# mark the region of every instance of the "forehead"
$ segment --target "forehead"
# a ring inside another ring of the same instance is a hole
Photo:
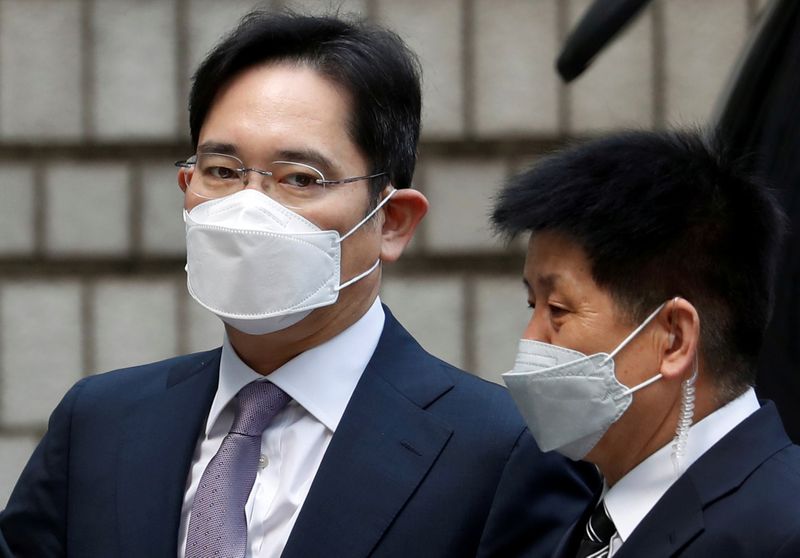
[[[630,324],[627,315],[617,303],[611,292],[597,284],[592,275],[591,263],[584,249],[576,242],[563,235],[549,231],[533,234],[529,242],[524,271],[524,281],[533,297],[554,295],[569,302],[573,310],[582,308],[584,312],[598,312],[613,319],[613,323]]]
[[[548,231],[534,233],[530,238],[525,262],[524,275],[525,282],[532,287],[538,286],[551,289],[564,284],[598,288],[591,275],[591,264],[584,250],[579,244],[560,234]]]
[[[235,146],[239,155],[248,156],[252,150],[260,156],[271,150],[297,150],[312,149],[323,152],[333,159],[356,157],[361,155],[349,136],[349,126],[351,105],[349,96],[343,88],[309,67],[294,63],[274,63],[251,67],[237,75],[219,91],[201,128],[199,143],[216,142]]]

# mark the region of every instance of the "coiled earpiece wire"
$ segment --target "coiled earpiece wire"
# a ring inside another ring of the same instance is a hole
[[[696,351],[694,357],[694,369],[692,375],[682,382],[681,408],[677,425],[675,438],[673,439],[671,456],[676,476],[679,476],[682,472],[681,461],[685,454],[689,431],[693,421],[694,410],[695,406],[695,383],[698,376],[699,366],[698,352]],[[674,333],[675,323],[674,303],[678,301],[677,296],[673,301],[673,314],[671,339],[675,339]]]

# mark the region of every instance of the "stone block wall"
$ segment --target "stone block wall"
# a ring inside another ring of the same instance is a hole
[[[0,508],[46,425],[48,414],[71,384],[85,375],[219,345],[222,333],[219,322],[190,300],[185,290],[183,224],[173,161],[189,155],[186,99],[192,71],[213,43],[256,3],[243,0],[0,0]],[[424,68],[424,127],[416,185],[431,201],[431,209],[404,260],[386,268],[382,297],[429,351],[495,382],[512,363],[516,345],[529,313],[520,279],[524,241],[507,246],[492,237],[486,222],[492,196],[503,179],[564,142],[626,127],[659,128],[705,121],[764,2],[760,0],[656,0],[583,77],[569,87],[557,80],[553,63],[568,30],[591,2],[587,0],[370,0],[275,2],[257,4],[318,12],[334,9],[356,13],[394,28],[418,53]]]

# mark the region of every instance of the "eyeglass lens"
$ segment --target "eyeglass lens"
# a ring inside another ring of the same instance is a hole
[[[224,197],[239,191],[254,182],[261,186],[261,191],[286,207],[301,207],[325,194],[326,187],[321,183],[325,178],[321,172],[313,167],[305,164],[287,161],[276,161],[271,163],[267,169],[246,168],[242,161],[235,157],[229,155],[210,153],[197,154],[194,174],[189,185],[191,191],[201,197],[209,199]]]

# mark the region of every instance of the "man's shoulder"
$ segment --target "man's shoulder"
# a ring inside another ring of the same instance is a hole
[[[765,501],[765,494],[772,492],[775,499],[787,498],[800,499],[800,447],[792,443],[784,429],[776,408],[771,402],[766,403],[729,432],[696,461],[690,470],[704,497],[712,504],[717,501],[724,502],[728,498],[751,499]]]
[[[452,428],[469,430],[473,433],[488,432],[495,441],[515,439],[520,436],[526,427],[522,418],[506,388],[478,376],[427,352],[404,330],[403,331],[413,343],[406,342],[400,350],[407,354],[397,360],[398,373],[387,378],[403,391],[419,393],[418,388],[423,384],[435,396],[424,400],[423,408],[428,412],[442,419]],[[407,355],[413,359],[413,366],[409,365]]]
[[[763,405],[724,437],[719,444],[721,451],[717,451],[713,448],[706,454],[717,459],[727,458],[736,460],[737,464],[729,464],[730,469],[741,468],[742,486],[767,485],[775,486],[779,492],[790,493],[795,497],[800,498],[800,447],[791,442],[784,428],[776,407],[772,402],[765,401]],[[726,448],[736,454],[725,453]]]
[[[511,398],[505,388],[471,373],[428,352],[397,320],[386,306],[383,306],[386,317],[383,334],[373,357],[377,357],[383,363],[393,363],[403,370],[402,374],[406,379],[409,374],[417,376],[422,382],[433,377],[442,379],[442,383],[449,383],[452,388],[448,390],[448,395],[513,405]]]
[[[477,404],[484,404],[499,405],[505,408],[514,409],[514,413],[518,415],[512,399],[507,389],[503,386],[475,374],[443,361],[439,361],[441,366],[452,380],[454,385],[453,394]]]
[[[96,436],[99,431],[112,432],[137,410],[151,404],[156,406],[170,392],[180,399],[182,394],[191,393],[187,398],[192,401],[202,401],[216,383],[220,349],[175,357],[164,360],[87,376],[78,382],[67,392],[51,415],[50,427],[68,424],[72,427],[73,441]],[[189,389],[172,390],[176,386],[185,386]]]
[[[768,403],[723,438],[717,446],[698,459],[697,464],[705,467],[706,475],[693,479],[698,491],[704,495],[705,503],[703,516],[708,540],[722,543],[744,537],[755,551],[764,551],[800,533],[800,516],[797,512],[800,499],[800,448],[790,442],[773,406]]]
[[[800,542],[800,516],[797,512],[797,503],[800,499],[800,449],[789,441],[773,406],[765,405],[738,425],[695,461],[679,479],[671,486],[622,547],[635,555],[665,555],[667,547],[672,553],[680,549],[681,556],[774,556],[785,545]]]
[[[467,440],[475,452],[498,453],[498,455],[521,443],[532,448],[536,454],[533,458],[539,455],[538,450],[517,407],[506,388],[449,364],[443,363],[448,373],[453,380],[453,388],[429,407],[428,411],[446,420],[458,434],[460,438]]]
[[[800,501],[800,445],[792,444],[774,455],[769,461],[770,466],[776,469],[775,473],[788,478],[797,489],[796,495],[798,496],[798,501]]]
[[[157,361],[109,371],[88,376],[81,381],[81,393],[88,393],[106,394],[115,392],[132,396],[147,391],[152,387],[162,387],[167,382],[175,383],[201,370],[219,359],[221,349],[217,348],[212,350],[188,354]]]
[[[703,511],[704,533],[695,547],[702,552],[697,555],[707,555],[706,550],[715,554],[725,548],[739,548],[748,556],[765,555],[796,556],[795,552],[800,552],[800,514],[797,509],[800,498],[800,446],[788,445],[767,458],[745,478],[739,486],[717,500],[707,504]],[[718,462],[720,470],[730,464]],[[749,449],[742,447],[742,454],[747,453]]]
[[[791,508],[785,508],[786,513],[790,511],[800,527],[800,513],[797,513],[800,500],[800,446],[789,444],[767,458],[745,479],[740,490],[743,498],[764,504],[770,510],[773,504],[781,502],[791,504]],[[770,517],[774,519],[774,514],[781,514],[783,510],[777,509]],[[746,453],[747,448],[741,450]]]

